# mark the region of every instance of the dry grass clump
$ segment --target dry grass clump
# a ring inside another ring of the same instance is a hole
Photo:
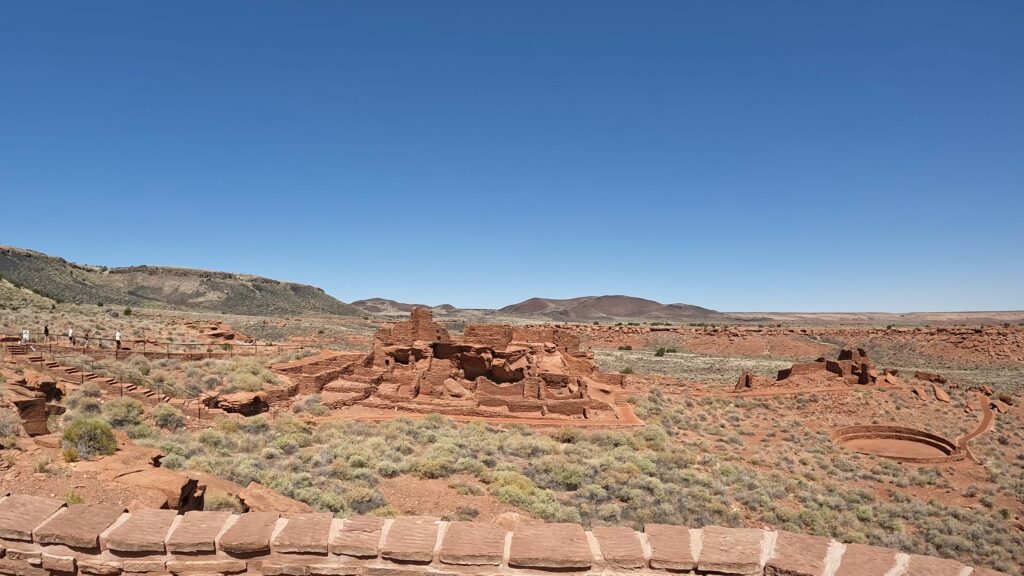
[[[9,448],[14,446],[17,442],[18,437],[22,434],[23,427],[21,419],[14,409],[9,409],[5,407],[0,407],[0,448]]]

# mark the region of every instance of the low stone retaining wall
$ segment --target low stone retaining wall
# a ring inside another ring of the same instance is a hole
[[[519,526],[510,531],[496,524],[477,522],[450,522],[424,517],[356,517],[340,519],[321,513],[281,516],[275,513],[188,512],[181,516],[172,510],[144,510],[128,514],[120,505],[82,504],[67,506],[55,499],[11,494],[0,501],[0,575],[29,576],[88,574],[96,576],[190,574],[259,574],[269,576],[455,576],[540,575],[546,573],[655,576],[671,573],[736,575],[838,576],[995,576],[1000,572],[966,566],[954,560],[903,554],[896,551],[786,532],[712,527],[700,529],[649,523],[641,533],[627,527],[595,527],[591,532],[576,524],[554,523]]]
[[[955,442],[936,434],[908,427],[876,425],[860,425],[841,428],[833,432],[832,437],[833,442],[842,445],[853,440],[863,439],[896,440],[919,443],[933,448],[945,455],[932,457],[916,457],[884,455],[884,457],[900,461],[916,463],[939,463],[963,460],[967,454]]]

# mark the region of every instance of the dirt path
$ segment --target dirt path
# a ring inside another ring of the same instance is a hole
[[[989,431],[995,419],[995,413],[992,409],[988,398],[982,394],[976,394],[982,410],[982,418],[977,428],[973,431],[957,440],[957,444],[961,449],[966,449],[970,441]]]

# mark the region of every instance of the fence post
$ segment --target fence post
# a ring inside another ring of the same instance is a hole
[[[167,343],[166,346],[166,358],[169,359],[170,357],[170,343]]]

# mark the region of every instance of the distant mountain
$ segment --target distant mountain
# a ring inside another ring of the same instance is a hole
[[[437,306],[432,306],[421,304],[413,304],[398,302],[393,300],[382,298],[372,298],[354,301],[353,300],[352,305],[370,313],[386,315],[407,314],[415,307],[429,308],[435,311],[435,313],[445,313],[456,312],[460,309],[448,304],[444,304]]]
[[[174,267],[146,266],[112,268],[76,264],[38,252],[0,245],[0,277],[14,285],[25,288],[53,300],[81,304],[98,304],[250,315],[287,315],[320,314],[352,316],[362,314],[360,309],[333,298],[317,287],[268,279],[259,276]]]
[[[722,321],[731,318],[725,314],[706,308],[685,304],[663,304],[652,300],[622,295],[607,295],[605,296],[591,296],[568,299],[531,298],[522,302],[501,308],[498,312],[508,315],[529,317],[568,322],[587,322],[597,320],[624,320],[673,321],[677,322]]]

